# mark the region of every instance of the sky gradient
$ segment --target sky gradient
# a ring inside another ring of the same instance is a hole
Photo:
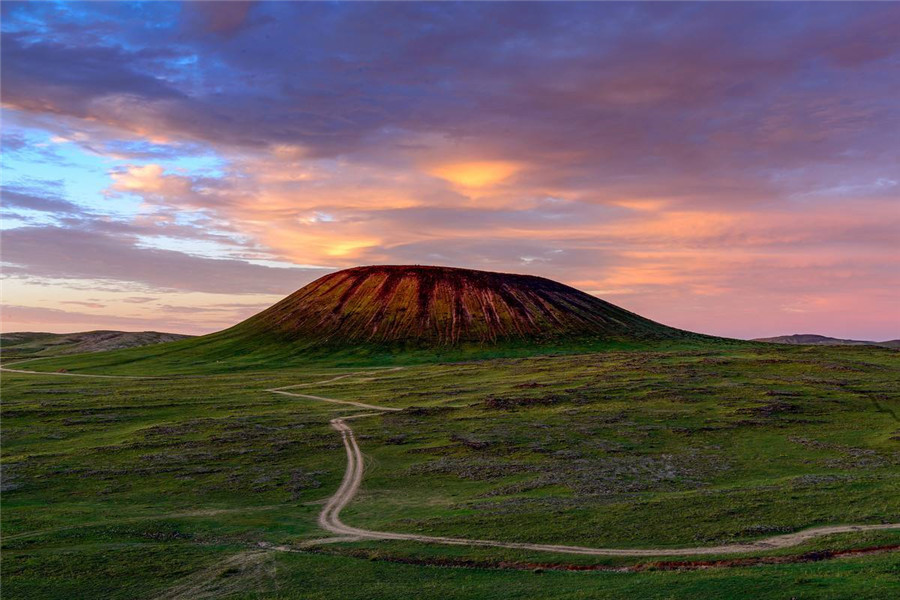
[[[878,340],[900,337],[900,3],[576,3],[106,3],[2,3],[3,330],[75,331],[100,328],[204,333],[230,326],[331,270],[364,264],[437,264],[542,275],[566,283],[665,324],[701,332],[743,338],[800,332]]]

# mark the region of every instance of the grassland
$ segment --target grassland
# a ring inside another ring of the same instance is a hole
[[[821,538],[795,548],[762,553],[763,564],[671,571],[644,558],[569,556],[509,549],[438,546],[407,541],[316,542],[329,535],[315,524],[321,505],[339,486],[345,465],[343,445],[327,421],[356,409],[268,392],[270,388],[323,381],[358,368],[343,358],[339,369],[323,360],[284,368],[247,362],[238,374],[216,374],[224,365],[193,365],[193,374],[172,376],[157,361],[122,360],[135,352],[33,361],[20,368],[156,376],[152,379],[107,379],[3,373],[3,598],[205,598],[406,598],[426,595],[445,598],[742,598],[882,598],[900,594],[897,553],[879,552],[823,561],[834,551],[899,545],[900,531],[869,532]],[[398,371],[377,370],[303,389],[307,393],[404,409],[352,422],[368,464],[362,491],[341,516],[347,523],[368,529],[499,540],[635,548],[718,545],[828,524],[900,522],[900,360],[896,351],[866,347],[840,348],[737,345],[659,346],[588,354],[481,360],[454,364],[411,364]],[[585,572],[554,571],[560,565],[608,569]],[[379,355],[369,365],[390,362]]]

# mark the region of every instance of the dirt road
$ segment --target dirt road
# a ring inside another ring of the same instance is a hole
[[[0,372],[56,376],[66,376],[77,377],[98,378],[121,379],[158,379],[158,377],[138,376],[103,375],[60,372],[44,372],[9,368],[10,366],[41,359],[28,359],[30,360],[13,363],[7,366],[0,367]]]
[[[900,528],[900,523],[865,525],[842,525],[818,527],[750,542],[713,546],[654,549],[595,548],[579,546],[506,542],[501,541],[419,535],[368,530],[346,525],[340,519],[340,511],[350,503],[358,491],[363,479],[364,472],[362,452],[346,419],[374,415],[368,414],[331,420],[332,426],[341,434],[347,455],[347,468],[342,482],[336,493],[329,499],[319,516],[319,523],[322,528],[336,534],[364,539],[407,540],[428,543],[494,547],[586,555],[635,557],[666,556],[714,555],[755,552],[795,546],[820,536],[843,533]]]
[[[667,556],[715,555],[755,552],[796,546],[817,537],[834,534],[900,528],[900,523],[863,525],[839,525],[819,527],[771,537],[751,542],[713,546],[649,549],[594,548],[590,547],[547,544],[522,543],[422,535],[369,530],[350,526],[341,521],[340,512],[351,502],[358,492],[363,480],[364,466],[363,456],[352,429],[346,421],[353,419],[380,415],[387,411],[396,411],[401,409],[381,407],[372,405],[305,394],[289,393],[280,388],[267,391],[310,399],[374,409],[380,412],[358,414],[332,420],[330,425],[342,435],[347,458],[347,466],[343,480],[337,491],[327,502],[320,513],[318,521],[322,528],[340,536],[335,541],[345,541],[349,538],[392,540],[403,540],[450,545],[482,546],[585,555],[634,557]],[[322,382],[327,383],[359,374],[355,373]],[[310,383],[294,387],[310,387],[318,384]]]

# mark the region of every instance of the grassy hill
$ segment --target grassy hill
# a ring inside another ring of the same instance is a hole
[[[136,332],[99,330],[77,333],[59,334],[40,332],[17,332],[0,334],[0,355],[4,360],[45,357],[133,348],[186,339],[193,337],[188,335],[156,332],[152,331]]]

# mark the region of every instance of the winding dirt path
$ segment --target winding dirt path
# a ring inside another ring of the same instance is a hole
[[[335,538],[318,540],[319,543],[365,539],[378,540],[402,540],[449,545],[493,547],[546,552],[602,556],[636,557],[714,555],[757,552],[792,547],[825,535],[881,530],[900,529],[900,523],[857,525],[838,525],[817,527],[749,542],[719,545],[672,548],[627,549],[512,542],[422,535],[370,530],[349,526],[341,521],[340,513],[353,499],[359,491],[364,475],[364,458],[348,420],[369,417],[403,410],[395,407],[381,407],[370,404],[286,391],[292,389],[324,385],[355,376],[372,373],[370,371],[349,373],[323,381],[299,384],[264,390],[272,393],[377,411],[357,414],[330,420],[331,426],[341,435],[347,458],[347,465],[343,479],[337,491],[328,499],[319,515],[318,522],[323,529],[339,536]],[[0,367],[0,371],[29,374],[130,379],[154,379],[149,377],[40,372]],[[403,368],[398,367],[386,371],[395,371]]]
[[[458,538],[368,530],[347,525],[340,518],[341,511],[353,500],[362,484],[364,473],[363,455],[347,420],[381,415],[385,412],[403,410],[312,395],[286,392],[284,387],[266,391],[310,399],[353,406],[380,411],[353,415],[330,420],[331,426],[341,434],[347,458],[347,466],[342,482],[334,495],[330,497],[320,513],[318,521],[320,527],[339,536],[330,540],[319,540],[319,544],[328,541],[346,541],[354,539],[401,540],[440,544],[493,547],[585,555],[631,557],[717,555],[756,552],[791,547],[825,535],[900,528],[900,523],[861,525],[839,525],[818,527],[748,542],[711,546],[647,549],[596,548],[580,546],[509,542],[463,538]],[[360,374],[352,373],[320,383],[328,383]],[[316,382],[288,387],[291,388],[316,386]]]

